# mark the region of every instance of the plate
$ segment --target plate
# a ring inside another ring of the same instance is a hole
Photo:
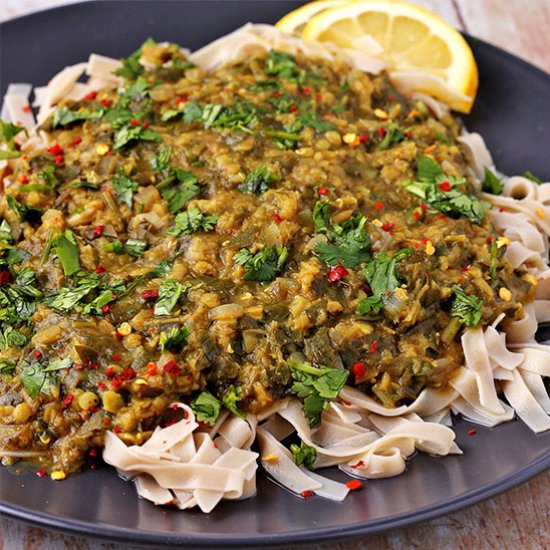
[[[466,435],[472,425],[462,420],[456,422],[457,441],[465,455],[438,459],[422,454],[413,459],[404,475],[391,479],[367,481],[363,490],[352,493],[342,504],[315,497],[305,500],[292,496],[259,474],[257,497],[242,502],[226,501],[209,515],[158,507],[137,498],[133,485],[120,480],[113,469],[105,467],[58,482],[32,475],[13,476],[6,468],[0,468],[0,512],[41,526],[130,543],[184,545],[195,547],[248,547],[327,541],[371,534],[387,529],[401,527],[449,513],[505,491],[550,467],[550,433],[536,436],[520,422],[511,422],[493,429],[476,428],[475,436]],[[64,66],[86,60],[91,51],[120,58],[132,52],[149,36],[159,40],[170,40],[195,49],[249,21],[271,23],[300,3],[284,1],[248,1],[154,2],[126,0],[74,4],[10,21],[0,26],[1,80],[2,95],[9,82],[30,82],[40,86]],[[501,171],[512,174],[530,170],[549,182],[550,174],[546,144],[550,143],[550,125],[546,124],[550,102],[550,76],[512,56],[481,41],[469,38],[480,69],[481,82],[477,104],[465,124],[484,135]],[[340,480],[349,479],[335,469],[327,475]]]

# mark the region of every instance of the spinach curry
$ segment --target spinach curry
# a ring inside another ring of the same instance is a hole
[[[170,421],[170,403],[181,398],[192,400],[207,422],[222,403],[235,413],[258,412],[278,399],[296,393],[294,362],[348,371],[347,381],[390,408],[412,402],[424,387],[444,388],[464,359],[459,338],[466,327],[485,326],[503,312],[509,319],[522,317],[522,305],[533,297],[532,283],[502,258],[508,241],[495,232],[488,209],[467,175],[467,161],[457,138],[460,122],[448,115],[437,121],[422,103],[412,104],[391,86],[386,75],[370,76],[345,66],[274,51],[228,64],[209,74],[190,64],[176,45],[162,46],[149,42],[122,64],[120,89],[92,92],[78,102],[63,101],[42,128],[49,136],[49,147],[20,156],[0,199],[0,448],[8,465],[27,451],[37,452],[39,467],[68,473],[78,468],[102,446],[105,430],[114,430],[126,443],[144,443],[156,426]],[[2,135],[8,142],[17,128],[3,123]]]

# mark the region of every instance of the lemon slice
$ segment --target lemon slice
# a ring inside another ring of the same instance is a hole
[[[316,15],[327,9],[332,8],[339,5],[343,5],[349,2],[349,0],[318,0],[304,5],[290,12],[278,21],[275,26],[282,31],[301,35],[303,30],[308,22]]]
[[[302,36],[306,40],[329,41],[341,47],[360,49],[368,34],[383,47],[381,56],[387,63],[392,80],[405,88],[429,94],[447,103],[452,109],[466,113],[470,111],[474,101],[478,83],[478,70],[471,50],[460,33],[438,16],[416,5],[394,0],[366,0],[350,2],[319,11],[305,25]],[[323,2],[314,2],[301,8],[303,17],[309,5],[312,9]]]

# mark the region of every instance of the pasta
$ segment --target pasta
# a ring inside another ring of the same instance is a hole
[[[550,320],[550,269],[548,262],[550,227],[550,183],[537,184],[523,176],[505,177],[502,195],[481,192],[481,197],[492,205],[492,219],[506,246],[505,256],[513,268],[527,272],[536,288],[536,299],[524,306],[524,318],[505,322],[503,313],[488,327],[467,327],[460,339],[465,361],[446,389],[424,388],[411,404],[391,408],[347,384],[322,412],[320,427],[312,428],[297,397],[285,397],[256,415],[249,413],[244,419],[225,410],[212,427],[201,425],[191,407],[178,401],[170,406],[184,416],[166,428],[157,426],[145,443],[128,446],[110,430],[106,435],[103,459],[116,468],[122,476],[135,481],[138,494],[157,505],[172,504],[183,510],[197,506],[207,514],[223,499],[242,499],[254,496],[257,460],[273,479],[300,496],[316,495],[337,501],[343,500],[351,487],[327,479],[297,464],[293,455],[281,441],[293,434],[315,454],[310,468],[337,466],[352,477],[363,479],[397,476],[405,470],[407,459],[418,450],[439,456],[460,453],[451,424],[451,412],[488,428],[513,419],[516,414],[535,434],[550,429],[550,400],[544,386],[544,377],[550,376],[550,347],[536,342],[535,333],[539,324]],[[209,71],[228,61],[274,48],[292,54],[300,52],[312,57],[343,61],[374,75],[385,68],[373,43],[362,44],[363,53],[340,51],[328,45],[307,43],[283,34],[269,25],[247,25],[190,55],[189,60]],[[99,87],[115,89],[123,80],[112,72],[122,66],[118,61],[93,53],[87,62],[65,68],[44,88],[35,89],[35,107],[39,107],[38,123],[46,121],[61,100],[82,98]],[[2,115],[30,131],[28,137],[17,136],[22,151],[40,149],[47,138],[35,126],[34,118],[25,110],[31,90],[27,85],[11,85],[4,100]],[[458,139],[470,156],[469,172],[479,189],[487,166],[494,171],[493,160],[480,135],[466,132]],[[242,305],[224,304],[213,307],[208,314],[212,323],[224,323],[245,311]],[[422,101],[439,119],[448,113],[448,107],[423,94],[413,94],[414,101]],[[394,74],[394,82],[405,94],[415,87],[419,74]],[[13,164],[13,160],[0,161],[0,175]],[[89,77],[86,83],[78,82],[83,72]],[[6,187],[11,183],[9,174],[4,179]],[[251,449],[257,441],[260,454]],[[0,451],[1,456],[10,456],[9,451]],[[501,388],[507,404],[496,389]]]

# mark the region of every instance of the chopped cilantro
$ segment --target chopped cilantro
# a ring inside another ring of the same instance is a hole
[[[183,284],[176,280],[172,279],[164,279],[159,287],[158,296],[154,308],[154,315],[157,316],[170,315],[181,297],[191,286],[189,283]]]
[[[367,315],[372,313],[375,314],[379,313],[384,306],[384,302],[382,297],[373,295],[366,298],[361,299],[358,305],[357,314],[362,316]]]
[[[22,347],[26,345],[28,339],[26,335],[13,327],[8,325],[2,330],[0,330],[0,350],[5,351],[14,346]]]
[[[435,136],[438,141],[445,144],[449,146],[453,146],[453,141],[443,133],[439,132],[436,132]]]
[[[96,275],[91,277],[83,277],[78,280],[73,288],[66,287],[62,287],[54,293],[47,296],[43,303],[45,305],[53,309],[59,313],[69,313],[76,305],[80,303],[83,298],[90,294],[90,292],[101,285],[100,279]]]
[[[484,169],[484,178],[482,184],[482,190],[486,192],[491,194],[498,195],[502,194],[504,187],[500,180],[489,168],[485,166]]]
[[[231,412],[243,418],[247,415],[238,407],[237,403],[242,400],[242,387],[236,387],[232,385],[228,389],[225,393],[222,398],[222,402],[225,407]]]
[[[116,132],[114,140],[113,150],[118,151],[126,146],[136,140],[160,142],[162,141],[161,135],[149,128],[145,128],[141,125],[135,126],[129,124],[123,126]]]
[[[57,256],[66,276],[71,276],[78,272],[80,269],[79,253],[75,235],[69,228],[67,230],[57,235],[52,241],[52,247]]]
[[[396,271],[396,264],[400,261],[414,252],[412,248],[403,248],[390,257],[387,252],[382,252],[371,261],[364,270],[364,274],[374,296],[383,297],[400,286],[400,283]]]
[[[477,326],[482,317],[482,309],[484,302],[474,295],[467,295],[461,287],[455,284],[452,288],[455,296],[451,309],[451,316],[459,318],[466,326],[472,327]]]
[[[171,152],[171,148],[164,143],[159,146],[151,163],[154,171],[158,173],[162,173],[166,171],[170,168]]]
[[[399,129],[397,125],[392,121],[388,124],[384,138],[380,144],[378,145],[377,150],[385,150],[405,140],[406,138],[406,134],[403,130]]]
[[[168,208],[169,212],[174,214],[180,210],[188,201],[199,194],[198,180],[192,173],[181,169],[171,169],[171,174],[156,186],[161,193],[162,198],[168,202]]]
[[[538,184],[542,184],[542,180],[536,176],[530,171],[525,171],[522,176]]]
[[[44,211],[41,209],[21,203],[15,199],[12,195],[8,195],[6,199],[9,206],[18,216],[21,220],[25,220],[31,222],[39,222]]]
[[[19,374],[19,378],[30,398],[35,399],[42,390],[46,381],[47,375],[38,363],[32,363],[30,364],[23,361],[22,364],[23,367]]]
[[[103,248],[104,251],[114,253],[118,255],[125,253],[137,257],[141,257],[147,249],[148,247],[147,243],[143,241],[135,239],[129,239],[123,243],[120,241],[113,241],[105,245]]]
[[[44,370],[44,372],[50,372],[67,369],[71,367],[73,363],[70,358],[66,357],[66,358],[52,360]]]
[[[287,247],[278,246],[270,247],[264,246],[260,251],[253,254],[247,249],[242,249],[234,255],[234,262],[239,265],[243,265],[245,269],[244,280],[253,281],[270,282],[275,278],[276,274],[281,271],[289,255]]]
[[[63,105],[57,108],[53,114],[52,123],[52,128],[55,129],[61,126],[67,126],[75,122],[80,122],[88,120],[97,119],[101,118],[104,113],[104,109],[97,109],[92,111],[86,108],[84,108],[77,110],[72,110]]]
[[[279,180],[280,178],[279,174],[270,171],[266,165],[259,166],[249,173],[244,183],[239,185],[238,188],[241,192],[251,194],[263,194],[269,189],[271,184]]]
[[[16,366],[15,364],[7,360],[1,359],[0,360],[0,375],[3,374],[11,373],[15,370]]]
[[[113,178],[113,185],[116,196],[119,201],[127,205],[131,210],[133,203],[133,196],[138,187],[138,183],[130,178],[124,169],[120,168],[117,173]]]
[[[259,92],[276,91],[281,89],[281,84],[278,80],[274,79],[267,79],[261,80],[256,82],[248,87],[248,90],[255,92]]]
[[[38,175],[38,178],[42,180],[47,182],[47,185],[52,188],[56,187],[59,183],[59,179],[56,174],[54,165],[49,165],[42,170]]]
[[[159,340],[160,347],[162,352],[167,350],[176,354],[187,343],[189,334],[189,328],[185,327],[174,327],[167,331],[163,331],[160,333]]]
[[[135,80],[139,76],[143,74],[145,70],[144,66],[140,63],[140,59],[142,54],[142,46],[137,50],[131,54],[128,58],[121,58],[122,67],[114,71],[114,75],[120,76],[128,80]]]
[[[317,452],[314,448],[301,441],[299,445],[293,443],[290,447],[290,450],[293,456],[295,462],[297,466],[304,465],[308,469],[313,470],[315,461],[317,457]]]
[[[26,132],[25,128],[18,126],[0,119],[0,142],[5,143],[10,151],[15,151],[15,137],[22,131]]]
[[[191,407],[198,421],[213,426],[218,419],[221,409],[222,403],[211,393],[205,390],[203,391],[191,401]]]
[[[318,427],[321,421],[321,413],[328,404],[329,401],[337,398],[349,375],[348,370],[329,368],[323,366],[319,368],[315,367],[309,363],[306,362],[302,363],[289,363],[294,383],[291,390],[299,397],[304,399],[303,408],[304,414],[308,420],[311,427]]]
[[[313,212],[312,216],[314,224],[315,231],[319,233],[324,233],[328,231],[330,224],[330,204],[326,201],[320,200],[315,203]]]
[[[213,230],[218,220],[219,216],[215,215],[207,215],[203,213],[196,207],[192,207],[185,211],[177,214],[172,227],[167,230],[167,233],[179,237],[191,234],[201,230],[207,232]]]
[[[320,133],[324,133],[336,129],[335,125],[329,122],[318,119],[313,113],[307,111],[300,114],[299,119],[303,125],[313,128],[316,132]]]
[[[16,151],[11,151],[0,149],[0,160],[6,160],[18,158],[21,156],[21,153]]]
[[[289,54],[271,49],[265,61],[265,67],[264,72],[268,75],[276,75],[281,78],[289,78],[296,77],[298,73],[297,73],[295,57]]]

